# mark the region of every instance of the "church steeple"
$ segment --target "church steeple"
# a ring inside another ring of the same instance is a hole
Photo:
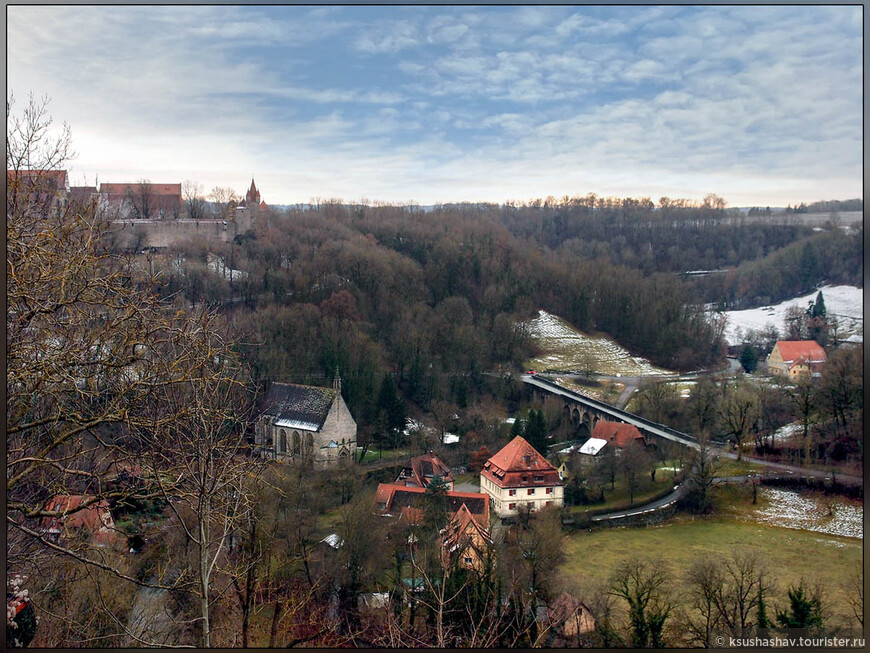
[[[245,200],[247,205],[257,207],[260,203],[260,194],[255,184],[254,180],[252,175],[252,181],[250,189],[247,192]]]
[[[338,367],[336,369],[336,373],[333,382],[333,388],[340,396],[341,392],[341,379]]]

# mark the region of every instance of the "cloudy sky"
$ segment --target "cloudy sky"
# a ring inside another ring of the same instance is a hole
[[[405,202],[498,201],[581,194],[698,198],[715,191],[734,207],[862,197],[862,8],[793,6],[351,7],[105,7],[7,7],[7,89],[21,105],[29,92],[50,97],[52,116],[71,125],[77,157],[70,167],[72,184],[149,179],[155,182],[199,181],[206,190],[220,184],[244,193],[253,173],[267,203],[286,204],[330,197]]]

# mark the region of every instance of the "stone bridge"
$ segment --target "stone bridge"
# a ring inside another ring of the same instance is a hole
[[[529,388],[534,398],[542,401],[546,398],[555,396],[563,402],[563,414],[570,418],[576,429],[588,429],[590,436],[598,420],[607,420],[633,424],[646,436],[658,436],[694,448],[698,447],[696,439],[689,435],[643,418],[605,403],[566,389],[553,382],[538,375],[521,375],[521,379]]]

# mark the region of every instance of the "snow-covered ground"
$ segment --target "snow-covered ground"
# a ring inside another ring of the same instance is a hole
[[[754,517],[757,521],[775,526],[812,531],[833,535],[863,539],[863,506],[853,501],[848,501],[839,497],[834,499],[833,516],[828,516],[826,508],[819,497],[799,493],[794,491],[763,486],[759,491],[760,496],[768,501],[766,507],[755,511]]]
[[[207,256],[208,266],[210,270],[217,274],[221,275],[226,279],[230,281],[247,278],[248,272],[227,267],[225,259],[216,255],[209,253]]]
[[[729,311],[725,313],[728,319],[725,335],[727,342],[731,345],[740,344],[742,335],[748,330],[763,330],[770,322],[782,333],[785,314],[788,307],[794,305],[804,309],[816,298],[818,290],[810,294],[783,302],[776,305],[738,311]],[[838,285],[840,286],[825,286],[821,288],[828,317],[835,316],[839,323],[838,338],[843,339],[852,334],[863,334],[863,289],[852,286]]]
[[[529,333],[545,353],[529,362],[529,366],[536,370],[571,371],[583,371],[589,358],[595,373],[607,375],[638,376],[667,375],[674,372],[655,367],[644,358],[631,356],[628,352],[615,342],[605,337],[594,337],[583,334],[560,318],[541,310],[538,317],[526,323]]]

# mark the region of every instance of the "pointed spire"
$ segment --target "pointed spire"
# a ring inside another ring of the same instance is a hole
[[[333,388],[340,396],[341,392],[341,379],[338,366],[335,375],[333,382]]]

